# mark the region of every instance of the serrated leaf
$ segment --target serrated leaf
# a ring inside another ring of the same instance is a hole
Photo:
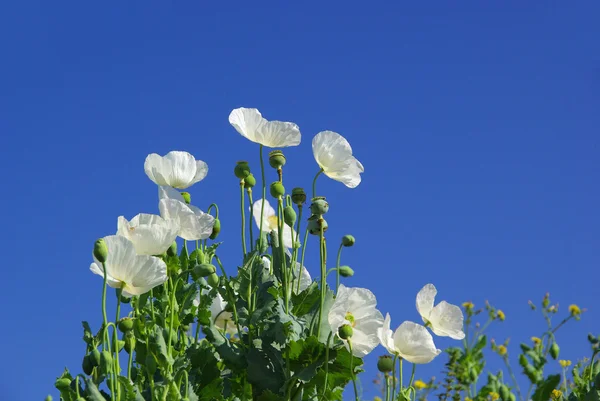
[[[120,388],[120,399],[123,401],[137,401],[139,398],[136,397],[136,392],[132,383],[127,377],[123,376],[118,376],[118,381]]]
[[[212,326],[203,326],[202,329],[207,339],[215,348],[221,357],[230,368],[243,370],[246,366],[246,363],[242,356],[241,351],[238,345],[231,343],[228,339],[223,336],[215,326],[211,325]]]
[[[320,291],[317,283],[313,282],[310,286],[303,291],[298,294],[292,294],[292,306],[293,304],[292,312],[294,315],[300,317],[305,315],[310,312],[311,309],[318,305],[320,298]]]
[[[173,358],[169,354],[168,350],[162,330],[159,326],[155,326],[153,330],[150,332],[149,337],[148,349],[155,355],[160,365],[164,369],[173,364]]]
[[[549,375],[544,381],[537,385],[537,387],[532,397],[532,401],[547,401],[551,398],[552,390],[556,389],[560,382],[561,378],[562,377],[558,374],[554,375]]]
[[[260,394],[267,389],[275,393],[279,393],[285,382],[285,370],[281,352],[268,345],[263,344],[262,348],[251,348],[247,354],[247,360],[248,364],[247,375],[248,381],[253,385],[254,391]]]
[[[99,390],[96,385],[91,378],[87,378],[85,379],[86,387],[86,391],[85,389],[86,396],[86,400],[89,401],[106,401],[105,397],[102,394]]]

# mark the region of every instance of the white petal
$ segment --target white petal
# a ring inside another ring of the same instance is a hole
[[[158,185],[169,185],[167,178],[163,174],[167,169],[163,167],[163,159],[159,154],[153,153],[148,155],[145,161],[144,166],[145,171],[148,177],[154,182]]]
[[[229,122],[241,135],[254,142],[260,143],[260,139],[257,135],[257,129],[265,121],[258,110],[253,108],[239,108],[232,111],[229,116]]]
[[[260,124],[257,130],[257,135],[260,139],[260,143],[265,146],[273,148],[279,148],[299,145],[301,141],[301,134],[297,125],[290,122],[270,121],[266,121],[262,124]]]
[[[340,284],[336,297],[330,309],[328,316],[328,320],[332,332],[337,333],[338,329],[344,324],[345,320],[346,313],[348,312],[347,305],[349,298],[351,293],[349,289],[342,284]]]
[[[102,267],[101,264],[95,262],[90,265],[90,269],[93,273],[98,275],[102,277],[104,277],[104,272]],[[116,280],[111,276],[107,274],[107,283],[110,287],[115,288],[119,288],[121,284],[121,282],[117,280]]]
[[[179,151],[172,151],[163,157],[157,154],[150,154],[146,159],[144,166],[145,171],[149,178],[157,184],[163,186],[170,186],[181,189],[185,189],[205,176],[208,168],[204,162],[197,162],[193,156],[187,152]]]
[[[123,291],[131,295],[141,295],[149,291],[153,288],[164,283],[167,279],[167,268],[165,262],[156,257],[145,255],[137,256],[135,265],[130,266],[129,273],[131,278],[127,281]]]
[[[208,166],[204,161],[198,160],[196,162],[196,173],[193,179],[190,184],[191,185],[196,183],[204,179],[206,176],[208,172]]]
[[[353,315],[356,320],[367,319],[375,312],[379,312],[375,309],[377,303],[375,295],[370,290],[363,288],[349,288],[350,293],[348,301],[348,306],[349,310]],[[383,317],[380,318],[383,322]]]
[[[429,316],[433,308],[435,298],[437,291],[433,284],[427,284],[421,289],[417,295],[416,300],[416,305],[417,309],[420,314],[424,319],[429,320]]]
[[[436,348],[431,335],[424,326],[411,322],[405,320],[394,333],[393,337],[394,341],[394,346],[401,357],[412,363],[418,364],[429,363],[442,351]]]
[[[159,216],[148,214],[139,214],[129,222],[129,226],[125,235],[133,244],[138,255],[160,255],[168,249],[176,238],[178,233],[178,225],[168,222]]]
[[[363,357],[370,353],[373,349],[379,345],[379,340],[376,333],[364,332],[360,330],[354,329],[352,339],[351,337],[352,347],[352,354],[357,357]]]
[[[359,185],[361,181],[360,173],[364,172],[364,168],[360,162],[352,155],[352,149],[349,143],[343,136],[331,131],[322,131],[313,138],[312,146],[315,159],[326,175],[335,180],[342,182],[348,187],[353,188]]]
[[[179,201],[185,203],[184,199],[180,192],[169,186],[160,186],[158,187],[159,193],[159,200],[166,199],[174,199]]]
[[[269,218],[277,215],[274,208],[270,205],[269,201],[265,199],[264,201],[263,222],[262,232],[270,232],[277,229],[270,224]],[[261,217],[262,199],[258,199],[260,200],[255,201],[252,207],[252,211],[255,222],[258,228],[260,229]]]
[[[394,354],[396,353],[395,347],[393,339],[393,332],[390,327],[391,323],[391,319],[389,313],[385,317],[384,321],[382,325],[378,330],[377,334],[381,344],[389,353]]]
[[[429,319],[431,323],[431,328],[434,333],[439,336],[448,336],[457,340],[462,340],[465,336],[463,329],[463,314],[461,310],[458,306],[449,304],[444,300],[434,307],[430,314]]]

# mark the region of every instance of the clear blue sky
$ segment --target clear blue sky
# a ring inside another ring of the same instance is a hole
[[[490,332],[499,341],[510,335],[515,356],[518,342],[544,330],[541,318],[533,319],[526,300],[538,300],[548,290],[564,309],[572,301],[589,309],[583,320],[558,332],[563,357],[573,359],[587,355],[586,332],[599,332],[598,290],[600,237],[600,101],[599,2],[567,2],[479,1],[377,4],[358,1],[301,3],[277,2],[128,2],[119,6],[79,1],[60,2],[4,1],[0,8],[0,119],[3,223],[2,355],[0,391],[5,400],[42,400],[65,365],[78,372],[84,350],[80,320],[89,320],[95,329],[99,327],[101,280],[89,272],[93,240],[115,232],[118,215],[131,217],[140,212],[157,213],[157,188],[143,173],[145,155],[185,149],[209,164],[209,176],[191,189],[195,203],[204,208],[216,201],[222,209],[223,257],[232,273],[239,253],[238,185],[232,173],[235,160],[246,159],[258,170],[258,148],[237,134],[226,119],[233,107],[258,107],[267,118],[297,122],[304,136],[301,146],[286,151],[289,165],[285,179],[289,186],[309,186],[316,169],[309,142],[318,131],[332,129],[347,137],[365,168],[362,184],[354,191],[323,177],[318,186],[332,204],[328,217],[332,249],[343,234],[354,233],[358,243],[342,257],[357,273],[346,285],[368,287],[377,294],[381,311],[392,313],[393,325],[418,318],[414,305],[416,292],[427,282],[436,283],[441,298],[457,304],[468,299],[481,306],[486,299],[506,310],[507,321]],[[374,395],[375,356],[384,353],[380,347],[367,360],[367,373],[361,376],[366,396]],[[440,371],[446,358],[442,357],[416,373],[424,379]],[[317,255],[313,252],[306,263],[314,275]],[[456,343],[435,338],[440,349]]]

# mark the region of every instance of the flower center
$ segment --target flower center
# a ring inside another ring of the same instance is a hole
[[[269,226],[273,232],[278,230],[279,223],[278,225],[278,217],[276,216],[269,216],[268,219]]]
[[[347,320],[353,328],[354,326],[355,328],[356,323],[355,319],[351,312],[347,312],[345,316],[345,320]]]

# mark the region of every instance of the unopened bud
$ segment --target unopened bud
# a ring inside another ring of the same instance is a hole
[[[214,288],[218,287],[219,283],[219,276],[215,273],[213,273],[206,277],[206,280],[208,284],[208,285]]]
[[[300,206],[306,202],[306,198],[307,198],[306,194],[303,188],[297,187],[293,188],[291,198],[292,198],[292,202],[297,205]]]
[[[178,248],[177,243],[175,240],[167,250],[167,255],[170,256],[177,256]]]
[[[346,247],[350,247],[354,245],[355,243],[355,238],[351,235],[346,235],[342,237],[342,245]]]
[[[221,226],[220,221],[218,218],[215,218],[212,232],[209,238],[213,240],[218,236],[221,230]]]
[[[71,383],[71,380],[67,378],[60,378],[55,381],[55,387],[60,390],[67,390],[69,387]]]
[[[277,199],[285,195],[285,189],[282,183],[278,181],[274,182],[270,185],[270,195]]]
[[[156,361],[154,357],[150,352],[146,356],[144,366],[145,364],[146,369],[150,375],[154,375],[156,371],[157,367],[157,365]]]
[[[181,192],[182,198],[183,196],[184,201],[186,204],[190,204],[191,202],[191,197],[190,193],[186,192]]]
[[[284,166],[286,162],[286,159],[282,151],[278,150],[274,150],[269,153],[269,162],[270,166],[276,169],[278,169]]]
[[[296,214],[292,206],[286,206],[283,211],[284,215],[284,221],[288,226],[293,227],[293,226],[296,221]]]
[[[509,401],[510,396],[510,392],[507,386],[503,384],[499,387],[498,395],[499,393],[501,400],[505,401]]]
[[[311,200],[312,202],[310,206],[310,207],[312,214],[321,215],[323,215],[327,213],[329,209],[329,205],[325,197],[316,197]]]
[[[119,330],[123,333],[125,333],[132,330],[134,325],[134,323],[133,319],[126,317],[119,321],[118,326]]]
[[[319,215],[315,215],[313,214],[308,220],[307,228],[308,228],[310,234],[315,235],[320,235],[321,231],[326,232],[328,225],[326,221]]]
[[[345,324],[338,329],[338,334],[341,339],[346,340],[351,338],[353,334],[353,329],[351,325]]]
[[[244,161],[238,161],[234,169],[234,173],[236,177],[240,179],[244,179],[250,175],[251,174],[250,169],[248,162]]]
[[[101,263],[105,263],[107,259],[108,250],[105,242],[104,239],[99,239],[94,243],[93,256]]]
[[[342,277],[351,277],[355,274],[354,273],[353,269],[348,266],[344,265],[346,266],[340,266],[339,268],[339,272]]]
[[[102,372],[106,375],[112,371],[112,358],[111,353],[106,350],[105,350],[101,352],[100,364],[100,368]]]
[[[44,401],[53,401],[53,397],[50,395],[48,395],[45,399]]]
[[[256,184],[256,178],[251,174],[250,174],[245,178],[244,179],[244,187],[247,189],[254,187]]]
[[[100,351],[97,349],[93,349],[91,353],[89,354],[90,356],[90,361],[94,367],[96,367],[100,366],[101,356]]]
[[[197,280],[201,277],[206,277],[216,273],[216,268],[214,265],[210,264],[204,264],[204,263],[195,266],[192,271],[192,277],[196,280]]]
[[[560,349],[557,343],[555,341],[551,346],[549,352],[553,359],[555,360],[558,358],[560,351]]]
[[[377,367],[379,371],[383,373],[390,372],[392,371],[394,366],[394,362],[392,358],[388,355],[383,355],[385,356],[380,356],[377,363]]]
[[[94,367],[90,358],[90,355],[85,355],[82,361],[82,369],[86,375],[91,375]]]
[[[130,331],[129,333],[128,331],[124,337],[125,346],[124,347],[127,353],[130,354],[135,350],[135,347],[136,341],[134,333]]]

